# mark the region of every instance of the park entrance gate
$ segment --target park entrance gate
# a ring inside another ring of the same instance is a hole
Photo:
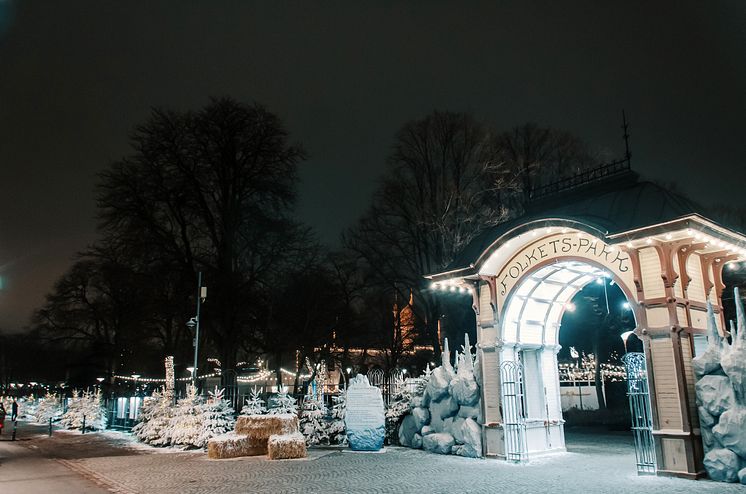
[[[498,226],[473,241],[445,271],[429,276],[432,288],[449,293],[469,292],[477,321],[477,349],[482,377],[483,452],[486,457],[520,459],[539,453],[565,450],[557,361],[559,327],[565,309],[578,291],[601,276],[616,283],[627,298],[636,323],[635,335],[643,342],[646,379],[635,379],[629,395],[639,437],[638,458],[641,471],[691,478],[703,475],[703,447],[696,408],[691,360],[707,331],[707,303],[712,303],[721,337],[725,335],[721,296],[724,288],[722,270],[727,263],[746,260],[746,237],[702,217],[688,201],[658,186],[624,177],[564,198],[564,202],[554,199],[545,210],[535,206],[523,217]],[[518,368],[523,386],[518,388],[516,376],[502,376]],[[522,393],[523,408],[516,406]]]

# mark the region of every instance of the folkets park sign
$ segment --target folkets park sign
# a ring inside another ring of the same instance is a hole
[[[579,261],[586,261],[604,267],[614,275],[629,283],[632,283],[632,275],[631,262],[628,254],[617,247],[608,245],[600,240],[585,234],[570,233],[544,237],[526,246],[512,257],[505,265],[496,278],[497,290],[500,296],[504,297],[510,292],[517,280],[521,278],[524,274],[541,264],[545,264],[554,260],[560,260],[575,259]]]

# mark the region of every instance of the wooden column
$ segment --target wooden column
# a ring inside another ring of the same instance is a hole
[[[688,301],[683,297],[677,297],[674,288],[680,277],[677,267],[681,270],[681,264],[676,262],[677,245],[655,242],[638,250],[640,280],[642,292],[641,303],[645,313],[645,325],[642,330],[647,353],[652,408],[654,417],[653,434],[655,439],[658,475],[697,478],[704,474],[702,463],[703,454],[693,390],[694,380],[691,368],[692,350],[689,335],[681,332],[689,325],[686,309]],[[688,284],[688,275],[681,278]]]
[[[499,457],[504,455],[504,446],[502,434],[502,418],[500,410],[499,353],[499,320],[497,312],[496,285],[494,276],[484,276],[475,284],[474,299],[474,308],[476,313],[477,329],[477,350],[480,360],[482,380],[482,398],[481,402],[483,422],[483,452],[486,457]]]

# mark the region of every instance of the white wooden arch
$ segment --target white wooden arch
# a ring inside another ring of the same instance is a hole
[[[564,435],[557,376],[558,326],[565,303],[585,285],[601,275],[613,278],[627,297],[635,316],[637,335],[643,342],[648,363],[658,474],[696,478],[703,474],[703,451],[694,394],[694,378],[690,363],[698,343],[706,331],[706,306],[710,301],[718,314],[718,329],[725,334],[721,303],[723,266],[727,263],[746,259],[746,237],[716,224],[696,214],[690,214],[668,221],[621,232],[609,232],[575,220],[552,217],[535,219],[503,231],[466,266],[428,277],[438,286],[457,286],[471,290],[477,319],[477,335],[483,378],[482,392],[484,453],[489,457],[503,457],[505,453],[500,397],[499,368],[501,363],[522,358],[541,370],[535,382],[527,382],[528,413],[531,419],[531,396],[546,396],[538,402],[548,412],[536,417],[536,427],[527,426],[529,449],[535,452],[564,450]]]

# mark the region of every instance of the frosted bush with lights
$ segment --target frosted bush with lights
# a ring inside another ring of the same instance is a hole
[[[35,416],[36,422],[47,424],[51,418],[52,421],[58,421],[62,415],[62,407],[60,403],[60,397],[55,393],[47,392],[45,396],[39,400],[35,410]]]
[[[140,441],[153,446],[165,446],[169,445],[171,440],[170,433],[171,420],[173,412],[173,401],[169,396],[168,390],[162,392],[156,391],[151,396],[144,399],[141,405],[139,415],[139,422],[133,427],[132,431]]]
[[[455,369],[452,363],[447,338],[444,342],[444,349],[441,356],[441,365],[430,372],[429,367],[423,380],[427,383],[413,393],[411,410],[404,418],[399,428],[399,441],[402,446],[416,448],[439,454],[450,454],[468,457],[482,457],[481,420],[480,414],[481,402],[481,377],[479,373],[479,362],[473,355],[468,336],[466,334],[462,353],[457,351],[455,357]]]
[[[250,397],[246,399],[246,403],[241,411],[241,415],[263,415],[267,413],[264,400],[261,399],[260,394],[256,386],[254,386],[250,392]]]
[[[107,418],[106,410],[102,402],[102,398],[100,390],[93,392],[85,391],[81,393],[75,389],[66,411],[62,416],[60,420],[60,425],[68,429],[82,429],[85,423],[85,430],[102,430],[106,428]]]
[[[720,337],[711,305],[708,301],[708,347],[703,353],[692,360],[693,369],[697,380],[695,387],[703,444],[705,452],[704,465],[711,479],[719,481],[746,483],[746,387],[746,319],[738,288],[736,287],[734,296],[737,316],[737,328],[731,326],[731,343]]]

